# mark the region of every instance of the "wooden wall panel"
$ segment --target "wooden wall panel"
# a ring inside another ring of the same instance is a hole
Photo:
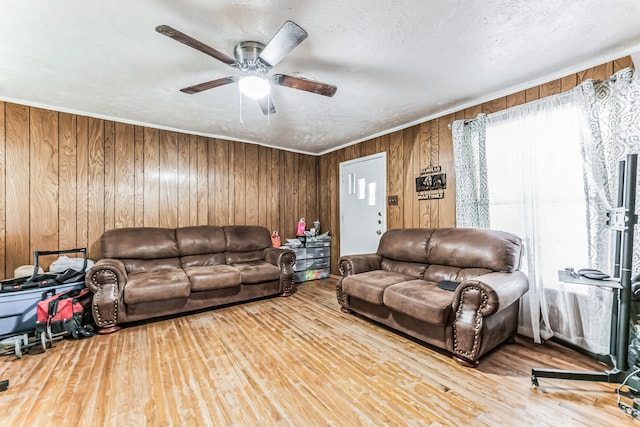
[[[30,108],[30,115],[29,139],[30,149],[30,158],[29,177],[30,187],[29,191],[30,199],[29,217],[30,227],[30,252],[38,250],[44,251],[58,249],[59,216],[58,199],[59,190],[58,183],[59,170],[58,165],[59,154],[58,127],[58,114],[52,111],[38,108]],[[39,259],[42,267],[46,269],[51,260]]]
[[[0,275],[4,275],[5,270],[6,252],[6,193],[2,190],[6,189],[6,142],[5,109],[5,103],[0,100]]]
[[[189,135],[180,133],[178,136],[178,153],[177,202],[177,209],[178,227],[190,226],[189,197],[190,192],[189,183],[190,157],[190,152]],[[211,176],[215,176],[213,173]]]
[[[140,126],[135,126],[134,129],[134,190],[134,227],[140,227],[144,226],[144,183],[145,179],[144,166],[145,149],[144,140],[144,136],[145,128]]]
[[[59,211],[58,216],[59,220],[58,229],[58,243],[60,248],[65,249],[75,248],[77,240],[77,226],[78,222],[77,213],[77,175],[78,171],[77,158],[77,153],[76,116],[71,114],[63,113],[59,113],[59,157],[58,161],[59,175],[58,179],[59,191],[58,207]]]
[[[271,171],[271,183],[270,187],[271,201],[271,220],[267,223],[272,225],[270,226],[271,231],[278,230],[283,240],[288,236],[285,229],[281,228],[280,218],[282,213],[281,205],[282,201],[280,189],[281,189],[280,172],[282,168],[282,165],[280,161],[280,150],[270,149],[271,153],[270,169]]]
[[[233,196],[234,206],[232,224],[246,224],[246,205],[245,201],[246,189],[246,182],[245,153],[246,143],[238,143],[233,145],[234,157],[234,191],[232,195]]]
[[[105,213],[104,193],[105,195],[104,182],[104,169],[105,165],[104,156],[104,125],[103,120],[93,118],[89,118],[88,121],[88,193],[87,210],[88,224],[88,241],[96,243],[104,231]],[[95,257],[97,248],[92,245],[89,249],[89,257]]]
[[[620,58],[614,61],[613,62],[613,71],[614,73],[621,70],[622,69],[630,67],[634,67],[630,56],[625,56],[627,57]]]
[[[76,116],[76,131],[77,157],[76,162],[77,166],[76,177],[77,182],[76,189],[76,227],[77,233],[75,247],[85,247],[89,241],[88,234],[88,196],[89,192],[88,179],[89,174],[88,169],[89,165],[88,138],[88,118],[83,116]]]
[[[419,169],[431,165],[436,165],[437,159],[432,159],[431,146],[432,136],[431,129],[433,121],[431,122],[425,122],[415,127],[415,138],[419,154],[418,157],[418,170],[414,176],[414,192],[415,190],[415,177],[419,176]],[[418,214],[417,222],[412,226],[417,227],[426,227],[430,222],[433,201],[420,201],[415,198],[415,192],[413,198],[414,198],[416,205],[416,211]]]
[[[259,175],[260,170],[259,165],[258,146],[253,144],[245,144],[245,151],[245,186],[244,197],[243,197],[245,208],[245,224],[256,225],[260,223],[259,218],[259,193],[258,191]]]
[[[104,208],[104,230],[115,228],[115,188],[116,174],[115,151],[115,123],[110,121],[105,121],[104,124]]]
[[[189,150],[190,154],[189,161],[190,161],[189,186],[189,225],[198,225],[198,201],[199,197],[198,190],[198,137],[194,135],[190,135],[189,138],[190,146]]]
[[[143,224],[147,227],[159,227],[159,206],[160,208],[159,197],[160,192],[159,185],[160,166],[159,155],[159,131],[156,129],[145,128],[144,133],[144,156],[143,160],[144,178],[144,217]]]
[[[129,124],[115,123],[115,134],[114,157],[115,166],[114,169],[114,186],[115,191],[114,204],[114,228],[135,227],[135,186],[131,184],[135,182],[135,127]],[[107,224],[104,225],[109,228]]]
[[[389,149],[387,153],[387,191],[388,195],[398,196],[398,205],[392,206],[388,206],[387,211],[387,229],[402,228],[403,224],[404,196],[404,187],[402,178],[403,174],[403,160],[404,156],[403,151],[402,134],[399,132],[394,132],[389,137]]]
[[[429,161],[431,165],[442,166],[440,160],[440,122],[439,118],[434,120],[430,121],[430,128]],[[431,227],[435,224],[439,224],[439,214],[441,202],[442,199],[435,199],[433,200],[424,200],[418,202],[430,207],[429,208],[429,216],[425,220],[423,227]]]
[[[32,264],[31,246],[29,225],[30,211],[29,171],[30,167],[30,155],[29,138],[30,134],[29,107],[7,103],[5,107],[6,173],[7,184],[6,189],[6,247],[12,251],[7,253],[6,274],[11,276],[16,267],[27,264]]]
[[[159,144],[160,156],[160,177],[159,188],[160,190],[159,223],[161,227],[173,228],[178,227],[178,141],[176,132],[165,131],[161,131]]]
[[[257,169],[258,169],[257,196],[257,209],[259,218],[258,222],[270,223],[270,218],[268,206],[270,194],[268,194],[268,183],[270,179],[270,171],[269,164],[270,158],[267,157],[269,153],[269,148],[262,146],[257,147],[258,152]]]
[[[437,218],[432,218],[432,226],[442,228],[451,227],[455,227],[455,185],[454,158],[452,138],[448,125],[455,120],[455,114],[450,114],[438,119],[438,163],[441,167],[443,172],[446,173],[447,183],[445,191],[445,195],[443,199],[438,200],[438,211]]]
[[[215,224],[222,224],[229,223],[229,142],[221,139],[216,139],[214,143],[215,154],[213,167],[214,171],[215,181],[214,201],[211,202],[215,204],[214,216],[210,221]]]

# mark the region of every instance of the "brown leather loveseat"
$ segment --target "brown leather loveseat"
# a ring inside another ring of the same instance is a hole
[[[518,320],[519,299],[528,289],[528,279],[519,269],[523,251],[521,239],[515,235],[501,231],[455,228],[437,229],[396,229],[387,231],[381,238],[377,252],[373,254],[342,256],[339,261],[341,277],[337,284],[337,297],[343,312],[355,312],[433,345],[449,351],[459,363],[468,366],[477,366],[478,358],[501,343],[515,336]]]
[[[289,296],[293,289],[293,266],[295,262],[295,254],[292,250],[273,248],[269,230],[259,226],[194,226],[174,229],[145,227],[107,230],[100,239],[101,258],[86,272],[86,284],[94,293],[92,307],[93,316],[100,332],[106,333],[118,330],[120,324],[275,295]]]

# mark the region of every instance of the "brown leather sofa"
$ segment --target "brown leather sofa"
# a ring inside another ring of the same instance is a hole
[[[510,233],[488,230],[453,228],[437,229],[396,229],[388,231],[382,236],[376,254],[342,256],[339,261],[341,277],[337,284],[337,298],[343,312],[354,312],[400,331],[425,342],[449,351],[458,362],[466,366],[477,366],[478,358],[501,343],[515,336],[518,319],[519,299],[528,289],[528,279],[519,269],[523,252],[522,239]]]
[[[94,293],[92,307],[93,317],[101,333],[115,332],[125,323],[275,295],[289,296],[293,289],[293,268],[296,256],[291,250],[272,247],[270,232],[266,228],[258,226],[194,226],[174,229],[144,227],[107,230],[99,241],[101,257],[86,273],[86,284]]]

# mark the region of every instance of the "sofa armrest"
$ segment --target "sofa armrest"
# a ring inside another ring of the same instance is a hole
[[[518,301],[520,297],[526,293],[529,287],[527,276],[520,271],[511,273],[491,273],[469,279],[461,283],[455,291],[452,306],[455,317],[453,325],[453,354],[468,360],[475,360],[480,356],[483,319],[500,312]]]
[[[343,278],[353,274],[382,269],[381,268],[382,257],[376,254],[361,254],[357,255],[346,255],[339,258],[339,268],[340,274]]]
[[[295,254],[292,250],[288,249],[274,248],[266,248],[264,252],[264,260],[280,268],[280,289],[282,293],[282,296],[289,296],[293,291],[294,283],[293,279],[294,275]]]
[[[119,308],[123,303],[124,288],[126,284],[128,276],[124,265],[120,260],[107,258],[98,260],[86,273],[85,278],[86,286],[94,293],[92,304],[92,313],[97,326],[104,332],[113,332],[119,329],[118,312]]]
[[[342,289],[342,283],[343,279],[351,275],[376,270],[380,270],[382,267],[382,257],[376,254],[359,254],[355,255],[346,255],[339,258],[339,267],[340,277],[336,285],[336,295],[338,302],[341,306],[341,310],[348,311],[349,307],[349,302],[347,294],[344,293]]]

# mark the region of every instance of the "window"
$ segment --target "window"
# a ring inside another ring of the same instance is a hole
[[[489,194],[490,228],[507,230],[525,238],[525,257],[534,257],[538,272],[530,272],[524,262],[524,273],[538,275],[548,288],[568,285],[558,283],[557,270],[567,267],[583,267],[588,265],[586,207],[581,156],[579,123],[581,111],[565,97],[553,102],[548,101],[512,112],[508,110],[488,117],[486,135],[487,175]],[[586,293],[585,286],[570,286],[574,292]]]

